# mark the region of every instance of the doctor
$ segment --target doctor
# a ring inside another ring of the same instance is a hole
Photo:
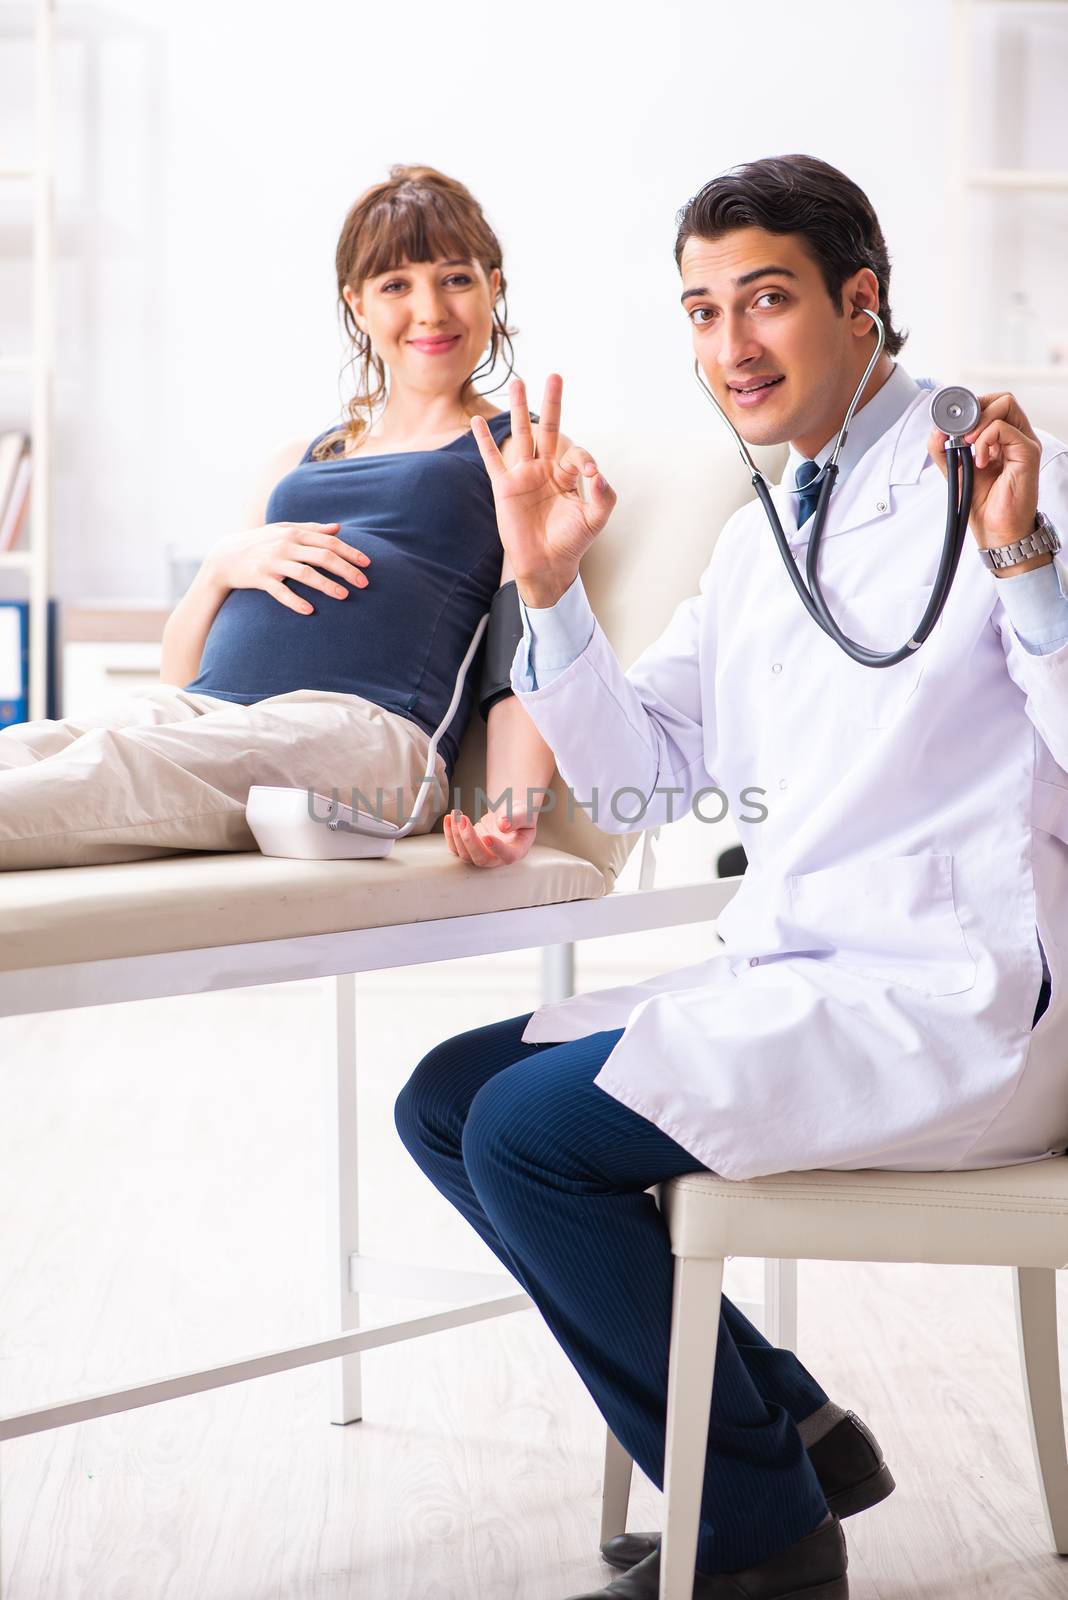
[[[506,468],[485,428],[474,422],[525,615],[511,686],[555,754],[562,775],[607,832],[655,826],[681,814],[702,787],[764,787],[769,816],[745,838],[750,867],[719,924],[721,955],[644,983],[572,998],[444,1041],[421,1062],[397,1102],[397,1128],[415,1159],[530,1293],[617,1437],[654,1483],[661,1485],[673,1266],[667,1232],[647,1187],[685,1171],[710,1169],[731,1180],[806,1168],[966,1169],[1045,1158],[1068,1147],[1063,1038],[1068,1000],[1068,608],[1052,553],[1020,561],[1010,547],[1034,529],[1040,508],[1054,528],[1068,529],[1068,451],[1033,429],[1011,394],[982,396],[971,531],[943,617],[919,652],[891,669],[856,665],[803,612],[755,500],[725,524],[695,594],[626,672],[590,611],[579,574],[581,558],[609,517],[615,496],[591,460],[589,500],[554,460],[562,384],[550,378],[535,445],[518,383],[512,419],[522,458]],[[926,394],[893,358],[905,341],[892,322],[887,247],[870,201],[844,174],[813,158],[794,156],[753,162],[714,179],[681,211],[675,253],[703,376],[750,445],[790,441],[790,461],[774,497],[795,554],[803,563],[811,505],[795,493],[823,463],[874,345],[868,307],[883,317],[887,344],[850,428],[821,553],[821,587],[847,634],[875,647],[896,647],[918,621],[936,574],[944,518],[943,435],[930,432]],[[695,1600],[840,1600],[849,1593],[840,1518],[882,1499],[894,1485],[874,1439],[787,1351],[775,1350],[723,1299],[694,1588]],[[653,1535],[614,1541],[608,1559],[631,1570],[594,1593],[599,1600],[654,1600],[660,1557]],[[648,798],[637,821],[617,819],[610,801],[624,787]],[[1011,563],[993,572],[979,554],[994,548]]]

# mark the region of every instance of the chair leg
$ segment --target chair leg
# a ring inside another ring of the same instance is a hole
[[[1068,1472],[1059,1367],[1055,1269],[1017,1267],[1013,1269],[1016,1319],[1028,1421],[1048,1532],[1054,1551],[1068,1556]]]
[[[541,953],[541,1004],[548,1004],[574,995],[575,952],[574,943],[569,943],[545,946]]]
[[[600,1536],[600,1544],[625,1532],[631,1487],[633,1463],[632,1459],[610,1429],[606,1429],[606,1445],[602,1497],[602,1510]]]
[[[797,1260],[765,1259],[765,1309],[763,1333],[775,1347],[797,1351]]]
[[[359,1295],[352,1291],[351,1256],[359,1250],[359,1201],[355,1000],[355,976],[345,973],[335,978],[336,1071],[334,1089],[328,1096],[326,1156],[328,1225],[330,1231],[332,1272],[337,1274],[330,1288],[331,1311],[338,1306],[340,1332],[360,1327]],[[339,1358],[333,1365],[330,1420],[337,1425],[362,1420],[361,1355],[357,1352]]]
[[[722,1259],[675,1257],[672,1320],[669,1362],[664,1488],[664,1507],[659,1600],[692,1600],[702,1492],[707,1448],[724,1263]]]

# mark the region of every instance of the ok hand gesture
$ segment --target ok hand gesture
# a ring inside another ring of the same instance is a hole
[[[515,378],[510,387],[512,433],[519,459],[507,467],[483,417],[472,418],[472,430],[493,489],[500,535],[523,601],[537,606],[552,604],[572,584],[582,557],[606,523],[617,499],[588,452],[572,444],[558,460],[562,378],[554,373],[547,378],[536,441],[531,428],[524,383]],[[583,500],[578,486],[581,475],[590,483],[590,500]]]

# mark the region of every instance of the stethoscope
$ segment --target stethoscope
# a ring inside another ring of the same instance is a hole
[[[805,578],[799,573],[770,492],[770,481],[754,461],[742,437],[703,378],[698,360],[694,362],[696,380],[731,432],[761,502],[793,586],[810,616],[853,660],[870,667],[892,666],[918,650],[935,626],[946,603],[967,534],[973,487],[973,456],[963,437],[977,425],[981,408],[973,393],[958,386],[942,388],[931,397],[930,408],[933,425],[947,434],[947,521],[938,572],[927,608],[909,640],[897,650],[882,653],[862,645],[845,635],[831,615],[820,587],[817,572],[818,557],[832,493],[838,473],[838,460],[853,414],[884,347],[885,335],[881,318],[866,308],[859,308],[874,321],[878,341],[846,413],[831,454],[819,473],[804,489],[791,489],[791,493],[808,493],[818,485],[818,499],[811,519]]]

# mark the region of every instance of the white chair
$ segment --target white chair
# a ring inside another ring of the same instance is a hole
[[[1060,1386],[1055,1271],[1068,1264],[1068,1159],[1063,1157],[1011,1166],[963,1172],[807,1171],[741,1181],[695,1172],[664,1183],[655,1192],[669,1229],[675,1264],[666,1442],[660,1600],[691,1600],[724,1266],[728,1256],[880,1262],[1010,1266],[1013,1270],[1019,1348],[1031,1436],[1048,1531],[1054,1552],[1068,1555],[1068,1468]],[[611,1435],[606,1459],[604,1540],[624,1531],[631,1463]]]

